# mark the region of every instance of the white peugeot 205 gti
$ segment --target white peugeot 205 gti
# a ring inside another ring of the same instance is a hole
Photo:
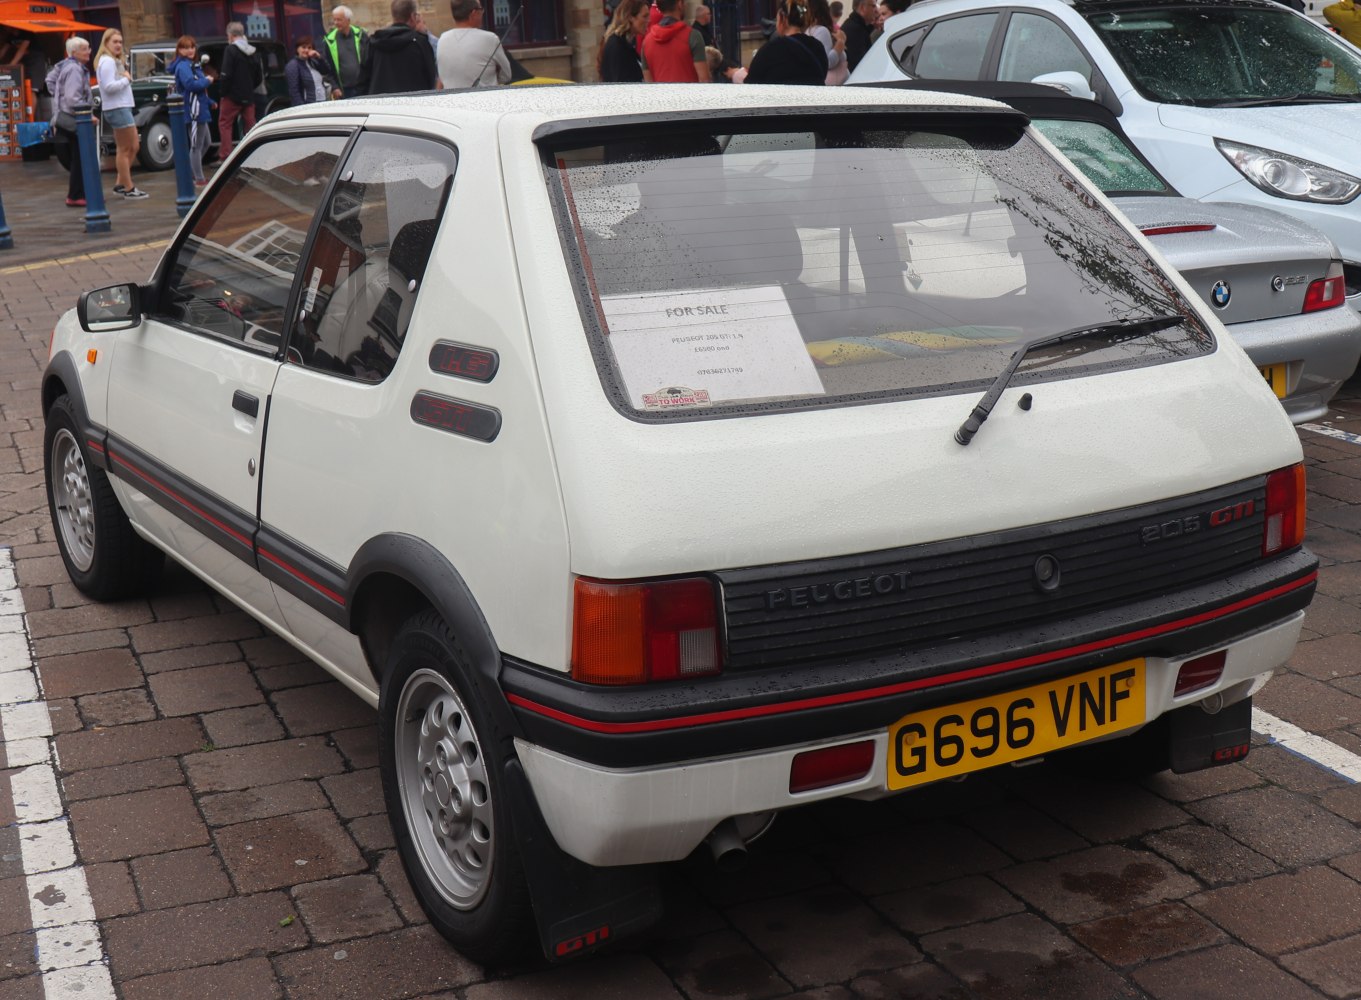
[[[781,810],[836,796],[874,798],[1075,747],[1127,769],[1188,771],[1234,761],[1248,753],[1251,696],[1291,654],[1316,583],[1316,560],[1303,545],[1305,488],[1300,443],[1272,391],[1202,300],[1013,109],[977,98],[862,90],[656,86],[455,93],[352,101],[274,114],[247,137],[185,220],[149,281],[88,291],[56,328],[42,385],[47,483],[60,552],[76,586],[103,600],[147,590],[168,553],[377,706],[386,804],[410,883],[433,924],[470,957],[499,962],[535,943],[557,960],[619,941],[658,918],[656,866],[708,844],[720,859],[740,852]]]

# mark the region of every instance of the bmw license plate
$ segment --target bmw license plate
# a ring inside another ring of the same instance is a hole
[[[1036,756],[1137,726],[1145,721],[1145,662],[1142,657],[1019,690],[907,715],[889,728],[887,778],[890,789],[902,789]]]
[[[1274,393],[1279,398],[1284,398],[1288,391],[1287,386],[1288,364],[1275,364],[1266,366],[1259,366],[1259,370]]]

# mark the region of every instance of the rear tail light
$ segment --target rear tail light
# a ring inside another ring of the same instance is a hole
[[[1226,650],[1221,650],[1216,652],[1192,659],[1183,663],[1178,673],[1174,687],[1174,696],[1179,696],[1186,693],[1210,686],[1218,681],[1224,670],[1226,659]]]
[[[1217,229],[1217,224],[1171,224],[1167,225],[1153,226],[1140,229],[1141,233],[1147,237],[1174,234],[1208,232]]]
[[[586,683],[619,685],[688,678],[719,673],[722,667],[716,594],[712,582],[704,578],[623,583],[577,578],[575,582],[572,647],[572,677]]]
[[[789,791],[795,793],[833,786],[860,779],[868,774],[874,760],[875,744],[871,739],[855,743],[839,745],[805,752],[796,755],[791,765]]]
[[[1261,555],[1268,556],[1298,546],[1303,542],[1306,514],[1305,466],[1299,464],[1269,473],[1266,485],[1266,511]]]
[[[1326,277],[1314,281],[1307,287],[1302,312],[1308,313],[1342,305],[1345,301],[1346,289],[1343,267],[1339,262],[1333,262]]]

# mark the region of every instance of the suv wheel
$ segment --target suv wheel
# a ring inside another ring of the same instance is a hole
[[[380,755],[384,792],[398,850],[414,892],[433,925],[465,955],[484,964],[501,964],[529,953],[533,940],[534,921],[508,804],[498,793],[500,759],[511,749],[478,700],[472,668],[455,636],[437,613],[428,610],[406,622],[393,641],[380,697]]]
[[[151,589],[158,579],[165,559],[162,552],[137,536],[118,501],[104,471],[88,463],[70,396],[63,395],[54,402],[47,415],[44,438],[45,476],[49,509],[62,559],[75,586],[86,595],[102,601],[138,595]]]
[[[148,170],[165,170],[171,168],[174,159],[173,138],[169,121],[163,118],[156,118],[147,126],[142,135],[141,147],[138,156],[140,164]]]

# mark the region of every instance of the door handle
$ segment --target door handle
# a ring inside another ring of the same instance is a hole
[[[259,407],[259,402],[258,398],[241,390],[236,390],[233,396],[232,403],[233,408],[253,418],[258,417]]]

